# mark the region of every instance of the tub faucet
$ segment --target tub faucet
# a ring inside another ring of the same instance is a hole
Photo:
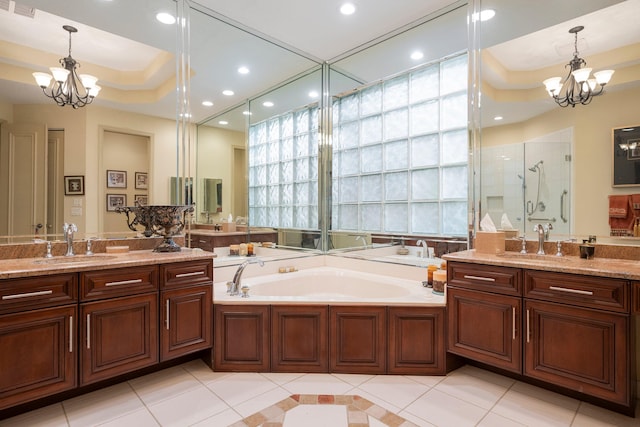
[[[548,223],[544,225],[542,224],[535,224],[533,231],[538,233],[538,239],[539,247],[537,253],[539,255],[545,255],[544,248],[544,241],[549,237],[549,231],[553,228],[552,224]]]
[[[416,246],[418,246],[422,245],[423,250],[422,252],[422,256],[423,258],[427,256],[428,254],[428,246],[426,242],[423,240],[421,239],[416,242]]]
[[[63,223],[63,232],[67,246],[67,250],[64,256],[74,256],[73,246],[73,242],[74,232],[77,232],[78,230],[76,225],[72,223]]]
[[[254,263],[258,263],[262,267],[264,266],[264,262],[259,258],[249,258],[240,265],[237,270],[232,281],[229,286],[229,292],[231,296],[235,296],[239,294],[239,291],[241,287],[241,282],[242,274],[244,270],[249,264]]]

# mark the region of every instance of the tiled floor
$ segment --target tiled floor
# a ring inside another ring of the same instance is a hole
[[[520,426],[595,426],[640,427],[640,418],[633,419],[591,405],[470,366],[463,367],[445,377],[301,374],[214,373],[203,362],[196,360],[12,418],[0,422],[0,426],[133,426],[203,426],[222,427],[234,424],[293,395],[302,394],[357,395],[419,426],[489,426],[493,427]],[[338,408],[326,409],[321,416],[304,416],[304,427],[347,427]],[[299,427],[299,422],[294,422],[295,413],[288,424],[285,416],[284,427]],[[369,417],[369,426],[374,427],[386,425]]]

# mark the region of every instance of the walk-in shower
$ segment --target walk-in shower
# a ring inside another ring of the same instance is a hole
[[[545,204],[540,199],[540,194],[541,182],[543,175],[543,160],[540,160],[527,170],[537,174],[537,180],[536,199],[535,203],[531,200],[526,200],[526,211],[527,215],[532,215],[538,211],[543,212],[546,208]]]

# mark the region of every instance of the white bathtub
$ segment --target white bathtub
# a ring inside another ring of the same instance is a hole
[[[254,304],[328,304],[335,305],[339,304],[388,305],[420,305],[441,306],[445,305],[445,297],[432,294],[431,288],[422,287],[422,282],[332,267],[316,267],[289,273],[280,273],[242,279],[242,286],[250,286],[249,297],[231,296],[226,293],[226,281],[214,284],[214,303],[225,304],[249,303]]]

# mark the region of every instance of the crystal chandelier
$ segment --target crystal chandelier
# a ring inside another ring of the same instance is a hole
[[[43,92],[47,97],[51,98],[60,106],[70,105],[75,109],[79,108],[91,103],[97,95],[101,88],[96,85],[98,78],[87,74],[82,74],[78,75],[76,69],[80,64],[71,57],[71,34],[78,31],[75,27],[68,25],[64,25],[63,29],[69,33],[69,55],[59,60],[63,68],[55,67],[50,68],[52,74],[40,72],[34,72],[33,75],[38,85],[42,88]]]
[[[569,33],[574,34],[575,38],[574,46],[575,46],[573,59],[565,66],[570,68],[569,74],[563,83],[561,77],[553,77],[543,81],[547,91],[557,104],[563,107],[571,106],[574,107],[578,104],[588,105],[594,97],[602,94],[605,86],[609,81],[615,70],[604,70],[593,73],[593,78],[589,78],[592,69],[586,67],[586,61],[578,56],[577,39],[578,32],[583,30],[584,26],[577,26],[570,29]]]

